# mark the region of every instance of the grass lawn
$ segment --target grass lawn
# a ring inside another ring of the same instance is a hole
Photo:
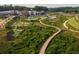
[[[72,28],[73,29],[79,30],[79,24],[78,20],[74,19],[76,18],[73,18],[69,19],[68,23]],[[69,28],[70,28],[70,27],[69,26]]]

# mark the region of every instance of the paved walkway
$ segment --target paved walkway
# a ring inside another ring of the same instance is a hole
[[[46,50],[46,49],[48,46],[50,42],[55,36],[61,32],[61,29],[55,26],[53,26],[45,24],[40,20],[39,21],[40,23],[45,26],[52,27],[58,30],[58,31],[54,33],[47,39],[43,45],[40,50],[40,54],[44,54]]]

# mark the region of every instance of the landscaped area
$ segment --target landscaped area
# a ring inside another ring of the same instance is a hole
[[[79,41],[79,38],[74,37],[74,34],[72,32],[66,31],[67,32],[63,32],[58,35],[53,39],[52,40],[48,47],[46,51],[46,54],[74,54],[72,53],[77,54],[79,53],[79,43],[78,45]]]
[[[14,41],[8,44],[12,45],[8,48],[7,53],[39,53],[41,47],[44,42],[45,42],[46,38],[48,38],[48,36],[49,36],[56,31],[54,28],[44,26],[39,23],[40,22],[36,20],[32,21],[27,21],[23,23],[24,19],[23,21],[22,20],[14,22],[14,24],[12,24],[17,26],[13,26],[13,30],[15,39],[13,40]],[[13,23],[8,23],[11,24]],[[20,24],[19,26],[17,25]]]
[[[72,19],[71,17],[68,21],[68,26],[70,29],[77,30],[79,31],[79,19],[76,19],[74,16]]]
[[[0,37],[2,37],[6,38],[0,42],[4,43],[2,45],[5,47],[1,48],[0,49],[6,48],[4,49],[6,50],[0,51],[0,53],[19,53],[17,54],[21,53],[25,54],[28,53],[26,54],[33,53],[39,53],[40,51],[40,49],[43,44],[46,40],[46,39],[52,35],[52,33],[54,33],[58,30],[52,27],[42,25],[39,21],[40,20],[44,23],[48,25],[60,27],[58,28],[63,29],[63,28],[65,29],[63,25],[64,22],[68,19],[67,16],[58,15],[57,18],[51,19],[45,16],[41,17],[42,16],[35,18],[34,17],[32,21],[32,17],[31,20],[26,19],[28,18],[24,19],[23,18],[21,19],[22,18],[15,20],[10,20],[10,21],[6,23],[6,29],[3,29],[0,33],[2,33]],[[47,55],[49,53],[79,53],[78,49],[76,50],[74,49],[78,48],[79,44],[78,46],[78,38],[76,38],[72,32],[68,31],[64,32],[63,32],[58,35],[54,38],[52,40],[48,46],[46,50]],[[13,34],[11,34],[15,37],[14,38],[10,43],[7,39],[6,34],[9,30],[10,31],[13,30]],[[71,21],[67,23],[70,24],[73,26],[78,26],[75,20],[73,18],[72,21],[68,20]],[[5,34],[3,35],[4,32],[3,31],[6,30],[8,31],[5,31]],[[72,24],[74,21],[74,25]],[[4,38],[0,38],[2,39]],[[5,43],[6,41],[7,43]],[[6,46],[4,45],[6,44]]]
[[[24,6],[25,7],[21,6],[15,6],[9,5],[11,6],[4,5],[6,6],[0,6],[0,53],[3,54],[46,54],[44,53],[49,54],[78,54],[79,52],[79,7],[65,7],[53,8],[49,8],[41,6],[36,6],[33,8],[28,7],[28,8]]]

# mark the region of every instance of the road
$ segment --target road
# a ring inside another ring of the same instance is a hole
[[[40,50],[40,53],[38,54],[44,54],[46,50],[46,49],[48,46],[51,40],[58,34],[62,31],[61,29],[55,26],[53,26],[45,24],[40,20],[39,21],[40,23],[45,26],[52,27],[58,30],[58,31],[54,33],[47,39],[43,45]]]

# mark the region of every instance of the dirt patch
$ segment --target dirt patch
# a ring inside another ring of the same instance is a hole
[[[4,21],[1,21],[0,19],[0,29],[3,29],[5,25],[4,26]]]

